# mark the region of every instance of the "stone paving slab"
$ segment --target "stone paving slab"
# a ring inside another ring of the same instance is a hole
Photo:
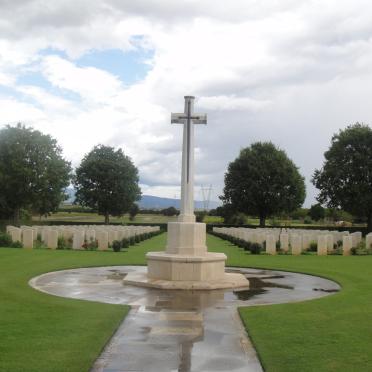
[[[244,274],[250,281],[250,289],[244,290],[183,291],[142,288],[123,284],[123,278],[129,273],[145,273],[146,267],[124,266],[108,267],[74,269],[44,274],[31,280],[30,285],[41,291],[58,296],[117,304],[130,304],[132,309],[92,368],[92,372],[127,372],[131,371],[166,372],[170,371],[189,372],[208,372],[225,371],[238,372],[263,371],[257,355],[239,317],[237,310],[237,306],[250,306],[302,301],[327,296],[341,289],[338,284],[326,279],[308,275],[278,271],[247,269],[229,269],[228,272]]]

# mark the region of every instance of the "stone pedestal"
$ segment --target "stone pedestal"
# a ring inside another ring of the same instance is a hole
[[[222,253],[215,253],[207,252],[206,242],[206,225],[203,223],[179,222],[173,222],[168,224],[168,240],[165,252],[150,252],[146,255],[148,267],[148,274],[134,273],[129,273],[123,281],[127,284],[166,289],[182,289],[205,290],[228,288],[239,288],[248,287],[249,283],[243,274],[235,273],[225,273],[225,267],[226,255]]]

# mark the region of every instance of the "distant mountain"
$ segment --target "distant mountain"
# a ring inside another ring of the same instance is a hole
[[[141,199],[138,203],[140,209],[162,209],[170,207],[174,207],[178,209],[180,208],[180,199],[166,198],[148,195],[142,195]],[[203,201],[195,201],[194,205],[196,209],[204,209],[204,205]],[[209,201],[209,209],[213,209],[219,206],[221,204],[215,201]]]
[[[180,199],[166,198],[148,195],[142,195],[141,199],[138,203],[140,209],[163,209],[168,208],[172,206],[180,210]],[[68,188],[64,191],[67,196],[67,200],[63,204],[72,204],[75,199],[75,190],[72,188]],[[204,205],[203,201],[195,201],[195,209],[204,209]],[[209,209],[213,209],[219,206],[221,204],[215,201],[209,201]]]

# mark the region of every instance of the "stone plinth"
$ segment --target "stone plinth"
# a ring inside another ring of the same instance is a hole
[[[225,265],[226,255],[222,253],[208,253],[203,256],[195,256],[172,254],[161,252],[153,252],[147,254],[148,272],[148,277],[151,279],[158,279],[180,281],[180,280],[193,281],[223,280],[225,273],[224,269]]]
[[[124,278],[124,283],[134,285],[165,289],[180,289],[207,290],[229,288],[245,288],[249,286],[249,282],[244,275],[237,273],[225,273],[225,267],[226,255],[222,253],[215,253],[207,252],[206,242],[206,225],[202,223],[180,222],[168,223],[168,240],[165,252],[150,252],[146,254],[147,259],[148,269],[148,273],[130,273]]]
[[[207,248],[205,243],[206,239],[206,227],[204,223],[171,222],[168,225],[168,234],[166,252],[170,254],[189,255],[198,255],[198,256],[207,254]]]

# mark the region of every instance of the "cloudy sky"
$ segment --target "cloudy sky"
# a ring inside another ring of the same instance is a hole
[[[196,95],[196,111],[208,113],[208,125],[196,127],[196,185],[213,185],[212,199],[216,200],[223,187],[223,177],[228,163],[236,157],[241,149],[256,141],[270,141],[286,151],[306,178],[307,188],[306,207],[313,203],[316,192],[310,182],[313,170],[322,166],[324,152],[329,146],[332,134],[354,122],[372,123],[372,2],[365,0],[234,0],[230,1],[202,0],[68,0],[61,1],[23,0],[0,0],[0,126],[22,122],[56,138],[64,150],[64,155],[76,167],[86,152],[99,143],[123,148],[139,169],[143,193],[161,196],[179,197],[182,128],[177,125],[170,125],[170,112],[183,110],[183,95]],[[201,199],[201,193],[196,189],[196,197]]]

